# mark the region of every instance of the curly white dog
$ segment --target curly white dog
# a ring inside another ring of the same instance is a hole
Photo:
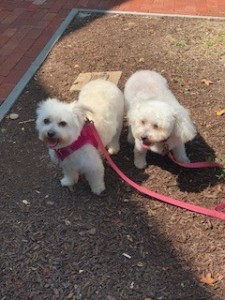
[[[96,128],[102,140],[104,145],[108,147],[108,152],[113,155],[120,150],[119,139],[122,127],[124,108],[124,95],[114,83],[102,79],[98,79],[89,82],[84,86],[79,95],[79,100],[71,103],[62,102],[54,98],[49,98],[38,105],[37,112],[36,127],[39,134],[39,138],[47,144],[51,160],[62,167],[64,176],[61,180],[61,185],[71,188],[78,181],[79,173],[84,174],[90,185],[92,192],[98,195],[105,190],[104,175],[104,166],[95,141],[85,130],[85,124],[86,118],[93,120]]]
[[[131,143],[135,142],[134,153],[134,163],[137,168],[141,169],[146,167],[146,153],[148,149],[154,152],[164,155],[171,149],[175,159],[180,162],[189,162],[185,149],[184,143],[188,142],[194,138],[196,134],[196,129],[190,118],[189,111],[180,104],[179,103],[169,88],[166,79],[157,72],[146,70],[141,70],[134,73],[128,80],[125,85],[124,96],[125,94],[125,106],[127,114],[129,127],[128,140]]]

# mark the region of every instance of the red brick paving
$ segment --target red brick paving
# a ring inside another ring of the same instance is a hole
[[[4,101],[21,78],[56,30],[68,14],[72,8],[98,9],[157,13],[208,16],[219,17],[225,17],[225,0],[122,0],[42,0],[1,0],[0,5],[0,105]]]

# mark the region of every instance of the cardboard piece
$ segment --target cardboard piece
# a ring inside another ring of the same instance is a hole
[[[80,73],[76,79],[73,83],[70,89],[70,92],[76,91],[80,91],[85,84],[92,80],[102,78],[112,82],[116,84],[117,85],[121,76],[122,72],[123,71],[106,71],[104,72],[94,72],[84,73]]]

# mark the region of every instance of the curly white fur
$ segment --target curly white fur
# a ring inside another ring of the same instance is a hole
[[[81,91],[78,100],[71,103],[62,102],[54,98],[49,98],[38,105],[37,112],[36,127],[38,131],[40,139],[46,143],[49,149],[49,153],[51,158],[54,163],[59,163],[63,170],[64,177],[61,180],[61,185],[71,188],[78,180],[80,173],[84,174],[90,185],[92,192],[98,195],[105,190],[104,175],[104,168],[102,160],[98,151],[95,147],[90,144],[86,144],[63,160],[59,162],[54,149],[59,149],[69,145],[78,138],[86,120],[86,117],[94,121],[97,130],[105,146],[107,146],[110,154],[116,153],[120,150],[119,139],[122,127],[124,107],[124,96],[117,86],[111,82],[101,79],[97,79],[86,84]]]
[[[125,106],[127,114],[129,127],[128,138],[128,142],[135,142],[134,153],[134,163],[136,167],[141,169],[146,167],[146,153],[148,149],[159,154],[165,155],[167,150],[172,150],[175,159],[180,162],[189,162],[189,160],[186,153],[184,144],[194,138],[196,134],[196,129],[190,117],[189,111],[180,104],[169,88],[166,79],[157,72],[146,70],[141,70],[134,73],[128,80],[125,85],[124,96],[125,94]]]

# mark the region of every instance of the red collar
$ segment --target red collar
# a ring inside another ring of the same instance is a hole
[[[87,143],[91,144],[92,145],[96,148],[98,148],[98,144],[96,140],[92,134],[89,127],[89,123],[86,123],[82,129],[80,135],[77,140],[76,140],[71,144],[65,147],[59,149],[55,149],[55,152],[59,160],[63,161],[64,159],[75,151],[81,148],[81,147]]]

